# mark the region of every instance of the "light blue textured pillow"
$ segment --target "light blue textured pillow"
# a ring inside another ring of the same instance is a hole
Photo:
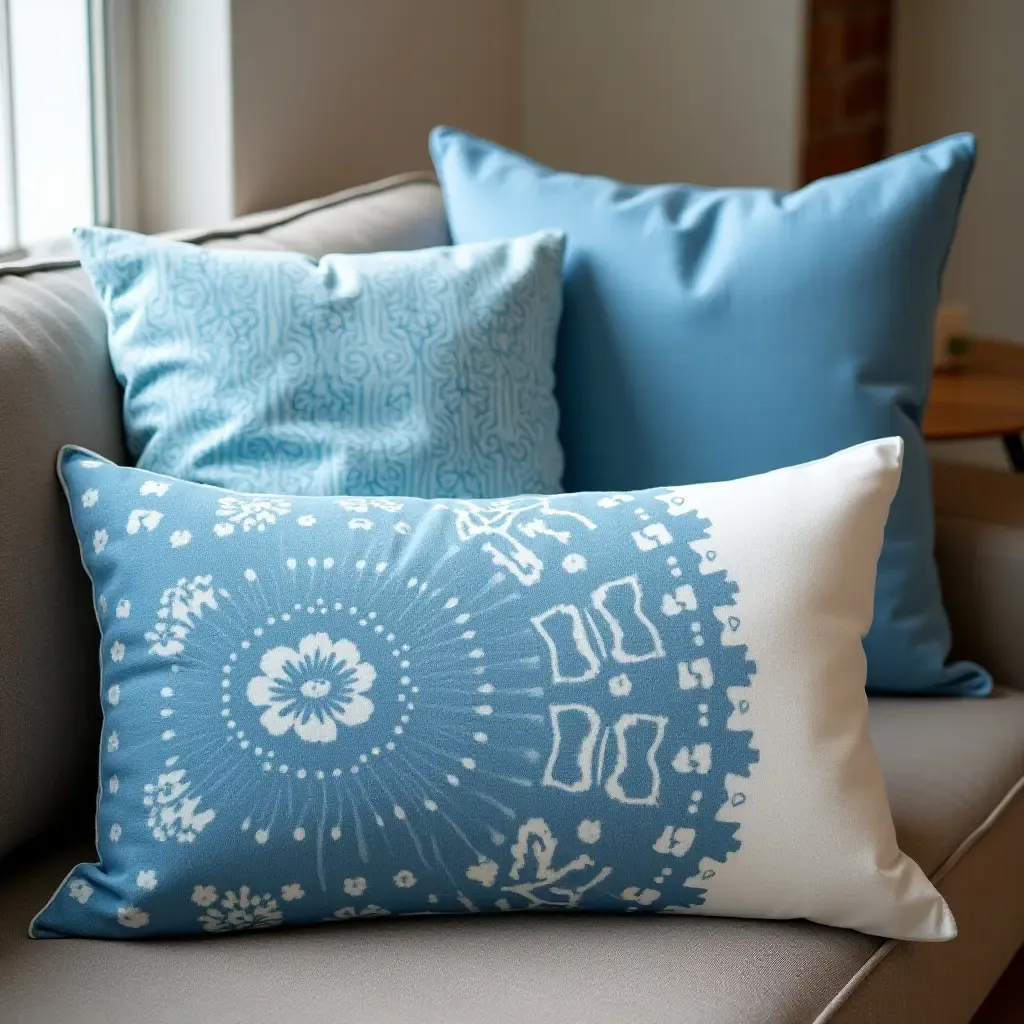
[[[866,733],[865,661],[860,639],[870,620],[875,564],[899,471],[900,441],[890,438],[812,464],[738,482],[627,493],[516,497],[490,501],[266,496],[232,492],[116,466],[79,449],[65,449],[59,464],[100,622],[103,710],[97,821],[98,863],[77,865],[30,928],[35,936],[133,936],[219,932],[394,914],[565,908],[800,917],[906,938],[945,939],[956,933],[949,911],[921,871],[898,850],[880,770]]]
[[[301,255],[213,251],[192,245],[99,227],[76,232],[82,260],[108,316],[111,363],[125,390],[124,416],[129,449],[142,467],[182,478],[244,490],[308,494],[396,494],[479,497],[560,490],[561,464],[552,366],[561,302],[560,269],[565,240],[551,231],[509,241],[407,252],[325,256],[319,263]]]
[[[933,558],[933,518],[926,453],[920,423],[930,383],[932,326],[942,273],[976,152],[972,135],[958,135],[842,176],[821,180],[789,195],[757,189],[715,189],[681,185],[642,187],[551,170],[491,143],[451,129],[438,128],[430,142],[455,241],[470,242],[551,227],[567,232],[564,308],[556,369],[567,490],[627,488],[728,479],[813,459],[865,440],[899,433],[907,444],[904,470],[880,564],[874,626],[867,639],[869,688],[878,691],[982,695],[991,690],[990,676],[973,663],[946,664],[951,641]]]

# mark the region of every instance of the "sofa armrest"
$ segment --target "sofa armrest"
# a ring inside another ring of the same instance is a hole
[[[975,661],[992,672],[996,685],[1024,690],[1024,475],[982,469],[975,467],[936,463],[933,468],[936,510],[936,555],[942,580],[944,602],[950,617],[955,655]]]

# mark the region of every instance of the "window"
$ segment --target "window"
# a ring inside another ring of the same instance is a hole
[[[0,0],[0,251],[5,259],[45,252],[80,224],[106,223],[110,220],[111,194],[109,163],[106,73],[107,3],[102,0]]]

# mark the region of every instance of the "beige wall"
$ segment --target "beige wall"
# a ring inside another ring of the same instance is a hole
[[[519,0],[233,0],[231,20],[234,129],[235,204],[241,213],[325,193],[393,173],[430,167],[426,134],[436,123],[449,123],[512,145],[519,144],[521,104],[521,32]]]
[[[210,224],[232,215],[303,199],[401,171],[429,167],[426,135],[436,123],[450,123],[526,151],[552,164],[636,180],[689,180],[711,184],[796,185],[798,176],[804,1],[795,0],[550,0],[139,0],[140,225],[148,230]]]
[[[891,145],[898,151],[956,131],[973,130],[978,136],[979,158],[946,277],[946,298],[970,304],[970,326],[978,332],[1024,342],[1024,0],[898,0],[895,45],[894,103]]]
[[[569,169],[602,173],[633,181],[685,180],[712,185],[762,185],[788,189],[798,184],[805,0],[525,0],[524,146],[535,158]]]

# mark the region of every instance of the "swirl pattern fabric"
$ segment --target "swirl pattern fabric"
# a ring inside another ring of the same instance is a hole
[[[97,822],[99,862],[76,867],[31,927],[34,936],[133,936],[219,932],[387,915],[560,909],[796,916],[908,938],[948,938],[954,930],[949,912],[920,870],[897,849],[882,778],[865,732],[863,635],[870,620],[874,567],[899,467],[900,443],[890,439],[792,470],[728,484],[480,501],[380,497],[302,498],[225,491],[113,465],[80,449],[65,449],[60,466],[101,626],[103,727]]]
[[[319,263],[297,254],[225,252],[110,229],[88,228],[76,232],[81,258],[108,316],[111,362],[125,390],[124,417],[129,448],[141,467],[186,479],[252,492],[487,497],[559,491],[562,465],[553,371],[555,336],[561,309],[562,236],[551,232],[503,242],[407,252],[325,256]]]

